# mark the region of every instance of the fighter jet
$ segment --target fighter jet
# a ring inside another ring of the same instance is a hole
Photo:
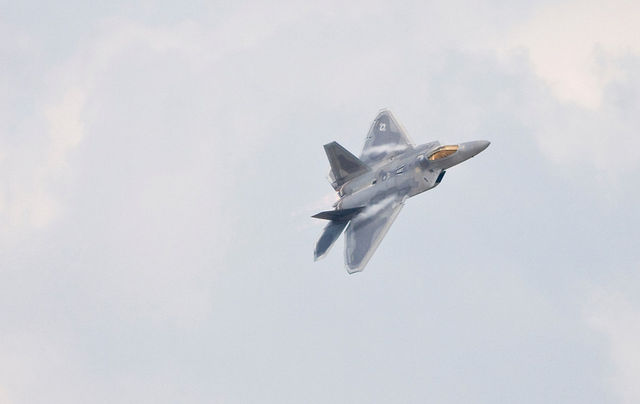
[[[481,140],[462,143],[455,145],[442,145],[437,141],[415,146],[390,110],[381,110],[371,125],[360,158],[356,157],[335,141],[323,146],[330,164],[329,181],[339,197],[332,210],[320,212],[312,217],[329,221],[316,245],[314,255],[315,261],[323,257],[345,230],[345,263],[348,273],[362,272],[408,198],[429,190],[439,185],[448,169],[479,154],[489,146],[489,141]]]

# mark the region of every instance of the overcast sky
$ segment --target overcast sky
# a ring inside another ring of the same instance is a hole
[[[639,403],[640,394],[640,4],[636,1],[523,1],[375,2],[172,2],[168,1],[44,2],[0,2],[0,403],[392,403]],[[334,202],[323,144],[335,140],[358,155],[371,122],[380,108],[390,108],[416,143],[491,140],[490,148],[449,172],[438,188],[409,200],[364,272],[349,276],[344,268],[342,239],[323,261],[313,263],[313,248],[324,224],[309,217]]]

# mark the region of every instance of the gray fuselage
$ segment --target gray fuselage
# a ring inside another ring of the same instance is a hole
[[[392,195],[402,194],[411,197],[435,187],[440,183],[445,170],[458,164],[476,155],[488,147],[489,141],[476,141],[468,142],[455,146],[456,150],[446,157],[430,160],[428,156],[440,147],[440,143],[436,141],[417,146],[399,154],[392,158],[344,184],[338,191],[340,198],[334,205],[337,209],[347,209],[374,204]]]

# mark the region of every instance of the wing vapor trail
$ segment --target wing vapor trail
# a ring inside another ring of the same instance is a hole
[[[397,200],[396,196],[391,195],[374,204],[368,206],[355,218],[358,220],[365,220],[376,215],[380,212],[385,209],[392,204]]]
[[[368,148],[362,155],[363,157],[377,154],[386,153],[390,153],[398,151],[399,152],[404,151],[410,148],[407,144],[386,144],[385,145],[381,145]]]

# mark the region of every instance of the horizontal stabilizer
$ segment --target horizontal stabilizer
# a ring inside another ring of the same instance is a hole
[[[370,170],[368,166],[355,156],[339,144],[336,141],[325,145],[324,148],[331,166],[331,176],[334,182],[332,185],[336,188],[339,187],[350,180]]]
[[[336,221],[343,222],[347,222],[354,217],[364,209],[364,207],[355,207],[357,208],[342,209],[336,210],[324,211],[312,216],[314,218]]]
[[[317,243],[314,253],[314,260],[318,261],[317,260],[325,256],[329,250],[342,233],[349,221],[330,221],[324,229],[322,234]]]

